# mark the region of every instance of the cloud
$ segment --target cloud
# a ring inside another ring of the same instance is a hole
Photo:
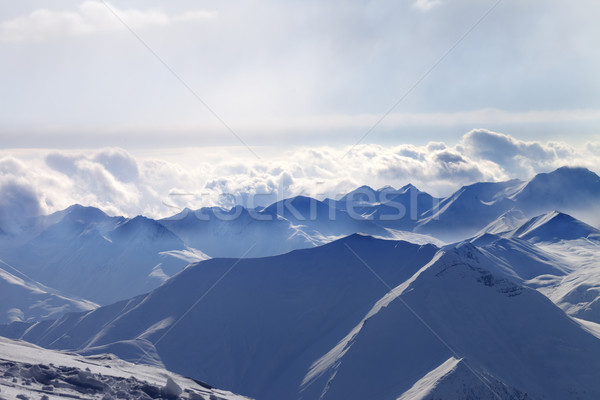
[[[259,160],[246,153],[232,153],[231,149],[184,148],[137,157],[122,149],[111,148],[94,151],[23,151],[20,156],[0,154],[0,183],[6,185],[8,193],[14,193],[3,203],[4,210],[14,206],[18,213],[30,215],[63,209],[74,203],[96,206],[113,215],[164,217],[171,215],[186,207],[196,209],[203,206],[244,204],[250,206],[266,205],[278,199],[302,194],[319,198],[336,197],[364,184],[377,188],[388,185],[400,187],[410,183],[437,196],[447,196],[463,185],[479,181],[497,181],[515,178],[527,179],[537,172],[546,172],[562,165],[581,165],[598,172],[600,161],[597,143],[590,143],[578,148],[559,142],[523,141],[506,134],[480,129],[467,132],[457,144],[433,142],[422,145],[402,144],[394,146],[363,144],[351,148],[305,147],[274,153]]]
[[[531,174],[538,171],[561,166],[567,164],[583,164],[594,167],[596,165],[590,163],[590,157],[583,157],[570,145],[558,142],[525,141],[514,138],[509,135],[484,129],[475,129],[464,135],[458,147],[463,153],[477,160],[488,160],[494,162],[509,174],[518,177]]]
[[[139,176],[139,169],[136,161],[130,154],[123,150],[118,148],[111,149],[108,149],[98,152],[94,158],[95,161],[103,165],[105,169],[122,182],[129,182],[137,180]]]
[[[442,0],[416,0],[413,4],[412,6],[417,9],[424,12],[427,12],[436,7],[442,4]]]
[[[39,42],[71,36],[87,35],[124,29],[122,23],[116,18],[111,9],[132,29],[142,29],[154,26],[165,26],[180,22],[199,21],[215,18],[216,13],[204,10],[188,11],[181,14],[170,15],[158,9],[142,11],[133,9],[121,10],[108,3],[100,1],[85,1],[74,10],[55,11],[47,9],[36,9],[28,15],[0,22],[0,42]]]
[[[15,233],[19,231],[23,225],[27,223],[28,218],[42,214],[42,208],[39,201],[39,196],[30,184],[18,179],[10,178],[8,179],[0,179],[0,236],[4,233]]]

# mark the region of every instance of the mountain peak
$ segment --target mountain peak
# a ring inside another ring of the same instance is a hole
[[[409,190],[415,190],[419,191],[419,189],[411,183],[408,183],[408,184],[400,188],[399,191],[404,193],[405,192]]]
[[[90,206],[85,206],[78,204],[73,204],[63,211],[64,214],[76,219],[82,219],[88,221],[96,221],[108,218],[110,218],[108,215],[98,208]]]
[[[600,237],[600,231],[597,229],[567,214],[555,210],[532,218],[526,222],[509,234],[510,237],[517,237],[535,242],[551,242],[563,240],[572,240],[591,237]]]
[[[597,203],[597,199],[600,194],[600,177],[592,171],[582,167],[568,167],[564,166],[551,172],[538,174],[529,181],[514,197],[521,205],[523,209],[533,209],[541,207],[550,202],[555,204],[564,205],[570,208],[577,206],[593,203]],[[572,195],[577,192],[577,196]]]

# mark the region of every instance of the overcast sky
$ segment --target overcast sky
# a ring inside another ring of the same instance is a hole
[[[442,193],[475,180],[527,176],[562,163],[584,165],[598,172],[597,153],[600,136],[600,1],[514,0],[272,1],[67,1],[0,1],[0,6],[0,169],[2,185],[16,184],[28,174],[59,174],[30,186],[44,213],[78,200],[124,213],[166,214],[163,200],[170,190],[202,191],[210,183],[252,191],[270,179],[271,185],[283,184],[298,191],[307,190],[307,182],[324,181],[332,189],[366,183],[399,185],[410,180]],[[159,179],[156,170],[149,172],[149,165],[167,165],[181,172],[150,189],[141,189],[138,179]],[[122,199],[103,197],[100,175],[111,181]],[[95,190],[89,186],[82,171],[96,171]],[[420,164],[406,164],[409,151]],[[445,170],[439,162],[461,164]],[[443,151],[461,156],[463,161],[445,155]],[[68,195],[49,194],[56,188]]]

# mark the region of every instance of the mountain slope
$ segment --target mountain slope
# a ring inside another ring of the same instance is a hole
[[[528,395],[507,386],[490,375],[477,372],[464,361],[451,357],[442,364],[428,373],[418,381],[406,392],[396,400],[434,400],[438,399],[453,400],[473,399],[482,400],[500,400],[504,399],[519,400],[527,400],[531,399]]]
[[[563,240],[570,240],[582,238],[592,238],[600,239],[600,230],[593,227],[566,214],[554,211],[535,217],[531,219],[512,231],[507,233],[508,236],[522,238],[534,242],[551,242]]]
[[[384,280],[398,284],[409,278],[436,253],[437,248],[431,245],[422,246],[400,241],[380,240],[360,235],[354,235],[314,249],[300,250],[279,256],[253,259],[211,259],[189,267],[149,294],[83,314],[66,315],[54,323],[40,323],[34,326],[8,327],[0,328],[0,334],[13,335],[46,347],[82,350],[128,341],[155,343],[156,353],[168,369],[209,382],[223,388],[264,400],[294,398],[302,378],[312,362],[343,336],[386,291],[376,276],[354,255],[353,250]],[[145,355],[129,346],[123,354],[121,349],[113,346],[110,351],[134,361]]]
[[[447,241],[465,238],[473,235],[502,214],[514,207],[514,202],[510,197],[523,186],[523,182],[518,180],[513,180],[504,182],[487,182],[474,184],[463,187],[449,197],[442,200],[438,207],[425,214],[414,230],[418,232],[428,233]]]
[[[238,206],[230,210],[213,207],[194,211],[186,209],[177,215],[158,221],[180,237],[187,246],[198,249],[212,257],[248,257],[267,256],[284,253],[296,249],[314,247],[325,242],[307,235],[300,227],[294,226],[287,220],[280,219]]]
[[[6,247],[0,251],[3,259],[20,271],[39,282],[69,294],[90,300],[100,304],[109,304],[115,301],[146,292],[160,285],[167,278],[182,269],[188,262],[161,253],[172,251],[185,251],[186,247],[179,238],[156,221],[142,217],[127,219],[119,217],[109,217],[96,208],[73,206],[66,210],[43,218],[41,225],[46,227],[31,238],[13,247]]]
[[[51,318],[55,318],[67,312],[89,311],[95,309],[97,305],[87,301],[68,296],[34,281],[0,260],[0,324],[16,321],[28,321]]]
[[[539,174],[527,182],[516,180],[501,182],[486,182],[465,186],[440,202],[439,206],[423,214],[414,229],[417,232],[427,233],[446,241],[463,240],[476,234],[481,230],[492,233],[497,233],[502,221],[496,221],[497,226],[486,226],[505,213],[504,223],[518,224],[520,219],[528,218],[555,210],[566,212],[576,217],[596,224],[600,223],[600,177],[593,172],[584,168],[562,167],[552,172]]]
[[[581,212],[591,208],[598,210],[598,200],[600,196],[600,177],[588,169],[571,167],[562,167],[549,173],[540,173],[530,180],[513,198],[519,208],[530,214],[538,214],[557,209],[573,214],[579,217]]]
[[[541,294],[506,279],[490,260],[471,245],[464,245],[457,249],[441,252],[410,279],[383,297],[348,335],[314,364],[304,380],[303,393],[305,399],[397,398],[409,391],[425,376],[453,357],[462,359],[475,376],[491,376],[498,385],[490,385],[486,398],[524,398],[525,394],[532,398],[559,399],[571,398],[592,399],[600,397],[600,384],[596,376],[600,366],[600,340],[584,330]],[[499,387],[505,388],[511,395],[492,392]],[[465,386],[474,380],[459,382]]]

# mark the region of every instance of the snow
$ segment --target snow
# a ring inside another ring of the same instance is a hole
[[[451,400],[473,399],[484,400],[495,400],[530,399],[527,395],[513,388],[508,387],[489,375],[479,373],[466,365],[465,361],[451,357],[438,367],[428,373],[418,381],[406,392],[396,400],[434,400],[438,399]]]
[[[236,398],[178,375],[190,376],[231,391],[263,400],[298,399],[539,399],[600,399],[600,230],[574,217],[592,215],[600,196],[600,177],[585,169],[563,168],[527,181],[486,182],[465,186],[446,199],[436,199],[411,185],[399,189],[362,187],[341,199],[320,201],[299,195],[253,211],[242,207],[189,210],[167,219],[109,217],[100,210],[78,206],[33,220],[20,231],[0,235],[0,311],[1,334],[80,354],[59,353],[0,338],[0,355],[2,368],[18,372],[16,378],[0,375],[0,396],[15,397],[18,389],[36,398],[46,390],[39,379],[27,386],[27,380],[45,370],[61,374],[53,392],[80,396],[85,385],[97,399],[102,389],[119,386],[131,399],[146,380],[154,396],[194,398],[189,389],[206,397]],[[73,369],[63,371],[45,361],[56,359]],[[145,365],[130,364],[106,353]],[[387,219],[392,214],[403,214],[401,219]],[[41,360],[47,368],[35,367]]]
[[[600,370],[600,344],[593,323],[574,320],[542,294],[544,277],[554,277],[546,282],[557,283],[577,270],[570,259],[557,256],[563,251],[555,247],[572,241],[535,244],[521,238],[498,237],[479,248],[469,241],[440,248],[355,234],[323,246],[271,257],[237,260],[216,258],[193,264],[147,295],[84,314],[70,314],[53,323],[42,323],[12,331],[13,335],[45,346],[73,350],[87,354],[110,352],[129,360],[137,360],[205,381],[228,390],[261,399],[377,399],[394,398],[495,399],[534,398],[561,399],[576,395],[585,400],[600,397],[600,388],[595,371]],[[352,250],[394,290],[390,290],[353,254]],[[227,275],[197,304],[198,299],[234,265]],[[0,328],[0,333],[11,334],[7,328]],[[587,252],[581,259],[593,261]]]
[[[147,352],[156,355],[166,368],[228,390],[264,400],[294,398],[302,378],[313,361],[346,334],[387,290],[378,280],[346,246],[350,246],[385,280],[394,284],[402,283],[431,259],[437,250],[432,244],[421,245],[400,241],[375,239],[365,235],[354,235],[314,249],[300,250],[279,256],[241,260],[194,308],[189,309],[237,261],[230,259],[212,259],[192,265],[147,295],[96,310],[84,315],[68,315],[53,323],[40,323],[14,336],[48,347],[90,352],[99,347],[104,351],[108,345],[111,351],[128,360],[150,361],[132,343],[148,346]],[[128,347],[116,347],[114,343],[130,342]]]
[[[0,398],[25,398],[38,399],[45,395],[48,400],[70,398],[103,399],[129,398],[127,399],[174,398],[195,400],[200,399],[242,400],[247,398],[223,391],[181,376],[169,372],[163,369],[142,364],[138,365],[122,361],[110,353],[91,357],[85,357],[72,353],[47,350],[22,341],[16,341],[0,337]]]
[[[521,398],[520,394],[526,393],[533,398],[557,399],[574,398],[597,398],[600,394],[597,372],[600,367],[600,341],[574,322],[541,294],[504,278],[493,262],[471,245],[465,245],[454,250],[444,251],[406,283],[397,287],[372,309],[354,329],[353,334],[337,344],[343,350],[324,356],[329,362],[316,361],[304,382],[303,393],[305,399],[397,398],[423,384],[422,378],[452,357],[464,359],[471,375],[471,380],[461,380],[452,386],[474,389],[475,377],[493,377],[491,389],[501,390],[500,398]],[[484,393],[473,398],[495,398],[489,389]],[[449,396],[440,398],[469,398],[459,395]]]
[[[56,290],[47,287],[30,279],[0,259],[0,324],[16,321],[29,321],[48,318],[55,318],[66,312],[88,311],[94,309],[98,306],[91,302],[67,295]]]
[[[183,269],[192,255],[203,257],[200,252],[187,248],[180,239],[156,221],[141,217],[130,219],[107,216],[99,210],[89,207],[73,206],[66,210],[40,219],[29,232],[22,234],[26,238],[2,243],[0,253],[2,259],[32,279],[76,298],[81,298],[103,305],[144,293],[157,287],[167,278]],[[160,263],[160,271],[153,268]]]

